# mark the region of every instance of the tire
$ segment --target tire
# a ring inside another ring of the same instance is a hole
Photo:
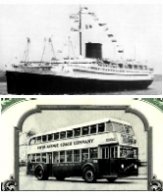
[[[38,180],[47,180],[48,178],[48,176],[47,171],[40,166],[38,166],[35,170],[35,175]]]
[[[116,179],[117,178],[107,178],[107,179],[109,183],[113,183]]]
[[[86,182],[91,183],[96,181],[95,173],[93,169],[91,168],[85,168],[83,172],[83,177]]]

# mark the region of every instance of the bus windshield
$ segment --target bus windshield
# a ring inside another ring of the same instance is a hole
[[[112,122],[113,128],[114,126],[114,131],[119,132],[123,134],[134,135],[134,132],[132,126],[118,123],[116,122]]]
[[[134,147],[135,148],[132,147],[120,146],[120,158],[138,158],[138,149]]]

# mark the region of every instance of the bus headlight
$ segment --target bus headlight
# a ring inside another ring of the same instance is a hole
[[[124,169],[124,164],[121,164],[121,168]]]
[[[137,169],[138,168],[137,164],[134,164],[134,168]]]

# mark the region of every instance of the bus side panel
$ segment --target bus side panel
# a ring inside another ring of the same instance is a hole
[[[47,168],[48,176],[52,176],[53,175],[52,164],[46,164]]]
[[[115,162],[115,160],[109,159],[100,159],[98,160],[99,168],[99,174],[100,176],[105,175],[116,175],[117,173],[117,168]]]
[[[99,173],[100,177],[102,175],[108,175],[110,170],[109,165],[109,159],[100,159],[98,161],[99,169]]]
[[[53,176],[62,176],[66,177],[73,176],[81,176],[82,172],[81,171],[81,163],[62,163],[58,164],[53,164]]]

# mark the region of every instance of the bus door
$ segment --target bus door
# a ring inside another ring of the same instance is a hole
[[[99,159],[100,157],[99,161],[99,164],[100,172],[102,175],[106,175],[110,173],[109,160],[110,162],[109,158],[110,160],[110,153],[109,146],[107,145],[103,146],[100,146],[100,154]]]
[[[110,174],[115,175],[113,174],[117,174],[118,170],[117,169],[117,164],[118,150],[118,146],[116,145],[110,145],[109,149],[110,151],[110,163],[109,161],[110,169]]]
[[[106,146],[101,146],[100,149],[100,161],[99,159],[100,163],[99,162],[100,166],[100,169],[103,175],[112,175],[116,173],[116,171],[114,165],[115,162],[114,159],[117,153],[116,148],[117,150],[117,147],[113,145],[104,145]]]
[[[104,159],[108,159],[110,157],[109,146],[102,146],[101,149],[101,158]]]
[[[52,152],[49,152],[47,158],[48,156],[47,164],[48,162],[48,169],[50,176],[52,173]]]

